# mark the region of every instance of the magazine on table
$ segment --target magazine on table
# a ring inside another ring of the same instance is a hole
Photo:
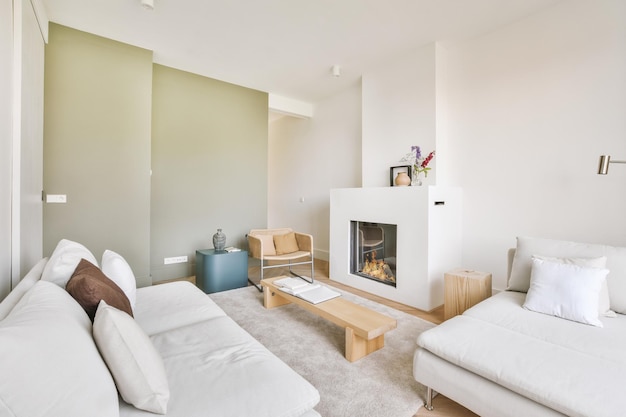
[[[300,298],[311,303],[316,304],[338,297],[341,295],[340,293],[320,284],[315,283],[311,283],[299,278],[283,278],[272,282],[282,291]]]

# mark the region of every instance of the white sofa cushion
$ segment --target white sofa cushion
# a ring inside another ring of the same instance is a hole
[[[511,273],[507,290],[527,292],[530,285],[531,261],[533,255],[566,258],[582,257],[594,258],[606,256],[606,268],[610,271],[607,277],[607,282],[611,309],[618,313],[626,314],[626,247],[620,247],[596,244],[590,244],[557,240],[527,237],[518,237],[516,249],[512,264]]]
[[[204,293],[191,283],[187,281],[180,281],[140,288],[137,291],[137,301],[134,313],[134,318],[141,327],[149,336],[217,317],[226,316],[225,312]]]
[[[16,417],[36,417],[51,416],[78,417],[93,416],[96,409],[98,417],[119,416],[118,394],[112,378],[96,347],[91,334],[91,323],[84,311],[65,290],[50,282],[39,281],[25,294],[7,317],[0,322],[0,367],[2,375],[0,379],[0,415]]]
[[[64,288],[74,272],[81,259],[85,259],[98,267],[98,263],[94,256],[86,247],[79,243],[65,239],[61,239],[58,243],[51,256],[46,264],[42,273],[41,280],[52,282]]]
[[[116,252],[106,249],[102,256],[101,263],[102,272],[119,286],[126,295],[129,300],[132,309],[135,310],[136,300],[136,279],[130,266],[124,258]]]
[[[116,383],[119,393],[124,400],[138,408],[160,414],[166,414],[170,392],[162,359],[147,336],[130,315],[109,305],[103,299],[98,306],[93,325],[93,337]]]
[[[620,315],[616,318],[600,318],[605,328],[589,326],[543,314],[536,314],[522,308],[526,294],[504,290],[455,317],[430,330],[422,333],[418,338],[418,345],[449,362],[485,378],[534,401],[567,415],[593,417],[610,417],[621,415],[626,408],[626,398],[623,394],[622,380],[626,370],[626,356],[623,352],[626,345],[626,316]]]
[[[167,417],[185,417],[205,415],[220,416],[244,416],[299,417],[319,402],[319,392],[287,365],[270,352],[229,317],[222,316],[157,334],[151,337],[152,342],[163,358],[169,382],[171,394]],[[122,417],[149,415],[122,403],[120,413]],[[241,399],[245,392],[245,402]]]
[[[523,307],[529,310],[600,327],[604,327],[598,317],[599,294],[608,273],[608,269],[582,267],[578,265],[551,261],[534,258],[532,262],[532,268],[530,286]]]

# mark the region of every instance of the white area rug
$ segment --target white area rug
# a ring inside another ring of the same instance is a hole
[[[248,287],[209,295],[228,315],[272,352],[315,386],[320,391],[321,401],[315,408],[324,417],[412,417],[418,410],[425,400],[426,388],[412,378],[412,362],[418,334],[435,325],[399,311],[342,291],[342,297],[397,319],[398,327],[385,335],[385,347],[353,363],[348,362],[344,356],[345,334],[343,329],[294,305],[287,305],[270,310],[263,308],[263,296],[253,287]]]

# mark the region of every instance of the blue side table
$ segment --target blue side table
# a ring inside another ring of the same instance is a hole
[[[196,285],[206,293],[213,293],[247,286],[248,278],[248,252],[243,250],[237,252],[217,251],[214,249],[196,250]]]

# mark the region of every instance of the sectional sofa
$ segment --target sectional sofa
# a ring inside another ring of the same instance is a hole
[[[140,417],[163,415],[173,417],[231,417],[254,416],[275,417],[320,416],[314,409],[319,400],[318,391],[229,318],[211,299],[189,282],[177,282],[136,289],[131,269],[121,256],[110,251],[105,252],[100,267],[94,256],[81,244],[65,240],[60,242],[50,258],[42,259],[0,304],[0,417],[64,417],[107,416]],[[113,284],[99,278],[99,274],[109,277]]]
[[[626,369],[626,248],[555,240],[519,237],[515,250],[510,251],[508,288],[457,316],[420,335],[414,356],[413,373],[417,381],[438,392],[461,404],[483,417],[552,416],[613,417],[626,414],[626,399],[622,382]]]

